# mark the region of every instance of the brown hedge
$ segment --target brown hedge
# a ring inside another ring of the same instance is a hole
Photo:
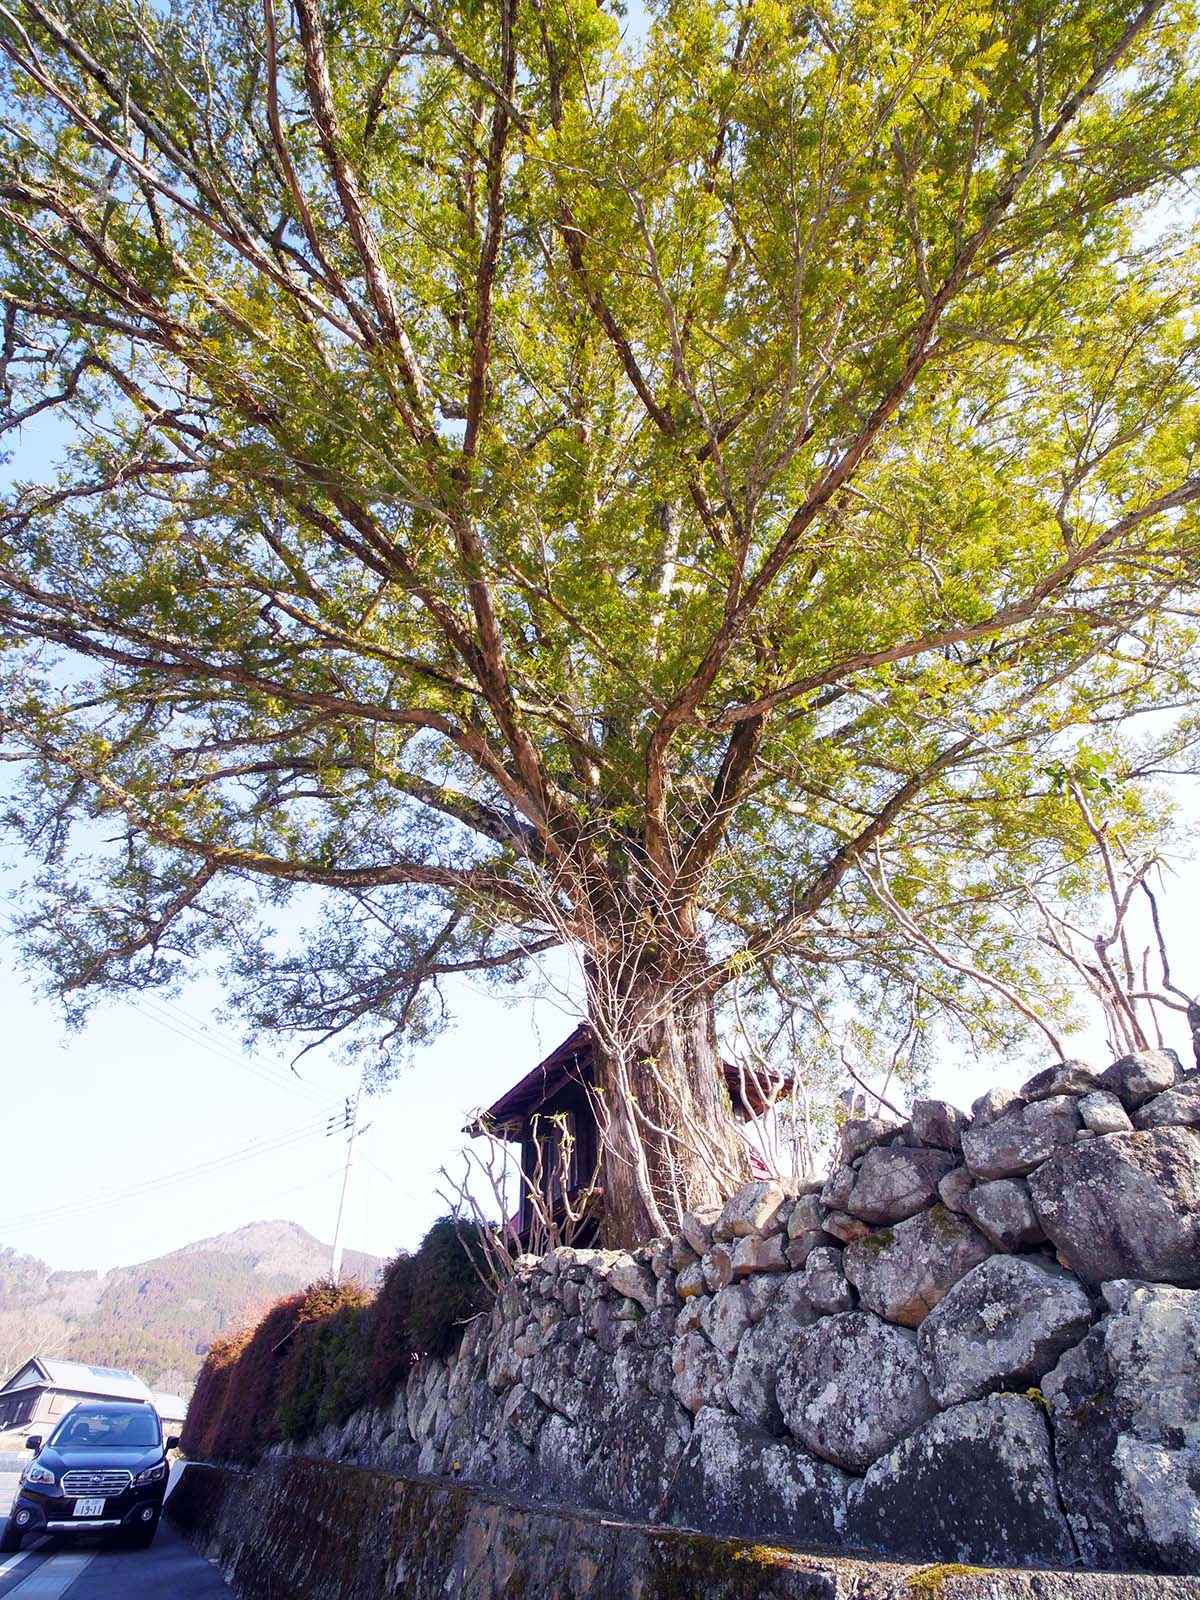
[[[242,1461],[254,1458],[272,1443],[303,1438],[329,1423],[340,1423],[361,1405],[386,1403],[420,1355],[445,1355],[456,1346],[464,1323],[487,1307],[492,1296],[479,1271],[485,1259],[475,1227],[446,1217],[434,1223],[414,1255],[401,1253],[386,1268],[374,1298],[356,1284],[319,1282],[274,1304],[255,1327],[213,1343],[200,1374],[182,1433],[182,1448],[191,1458]]]

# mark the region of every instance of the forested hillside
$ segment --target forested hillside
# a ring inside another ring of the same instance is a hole
[[[129,1369],[154,1388],[187,1395],[192,1386],[208,1344],[218,1333],[252,1319],[274,1300],[319,1279],[328,1267],[330,1248],[291,1222],[265,1222],[194,1243],[158,1258],[105,1273],[55,1272],[40,1260],[0,1247],[0,1381],[34,1352]],[[345,1270],[369,1286],[382,1264],[379,1258],[348,1251]]]

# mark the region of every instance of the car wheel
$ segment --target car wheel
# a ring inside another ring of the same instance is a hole
[[[144,1549],[149,1548],[153,1541],[157,1530],[158,1518],[147,1524],[140,1524],[125,1534],[124,1541],[128,1548],[135,1549]]]
[[[10,1520],[6,1522],[3,1532],[0,1536],[0,1554],[10,1554],[19,1551],[22,1543],[23,1534]]]

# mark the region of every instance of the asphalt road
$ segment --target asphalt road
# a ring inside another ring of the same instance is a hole
[[[162,1521],[152,1546],[143,1552],[115,1548],[97,1539],[58,1538],[35,1541],[16,1555],[0,1556],[0,1600],[113,1600],[230,1600],[232,1593],[215,1568],[185,1544],[169,1523]],[[6,1517],[18,1477],[7,1457],[0,1457],[0,1517]]]

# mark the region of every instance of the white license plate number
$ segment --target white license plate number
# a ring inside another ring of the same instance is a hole
[[[76,1500],[73,1511],[74,1517],[102,1517],[104,1510],[105,1502],[103,1498],[96,1499],[91,1498]]]

